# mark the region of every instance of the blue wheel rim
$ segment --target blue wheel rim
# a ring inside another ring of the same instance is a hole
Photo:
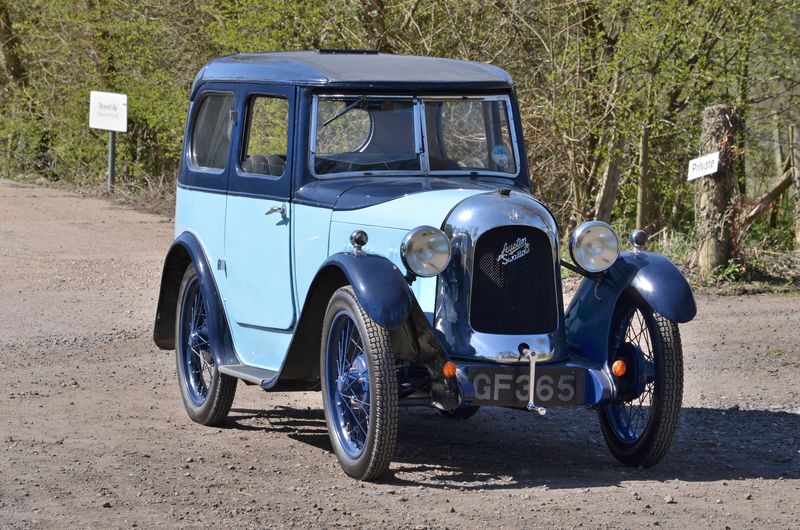
[[[633,444],[642,438],[650,422],[653,413],[656,367],[654,356],[653,339],[651,335],[647,320],[641,311],[637,308],[631,308],[632,310],[622,322],[620,328],[621,342],[631,345],[637,353],[637,360],[625,359],[628,365],[632,370],[626,376],[640,378],[640,391],[637,396],[627,401],[616,401],[609,405],[607,414],[610,425],[618,439],[627,444]]]
[[[181,369],[183,373],[187,395],[195,405],[200,406],[206,401],[213,378],[213,358],[209,341],[208,326],[205,303],[199,287],[199,282],[195,277],[186,288],[182,302],[181,327]]]
[[[326,369],[327,383],[326,393],[333,434],[348,457],[356,460],[363,452],[368,438],[370,419],[370,391],[368,362],[361,335],[354,319],[348,310],[340,310],[333,318],[327,338]]]

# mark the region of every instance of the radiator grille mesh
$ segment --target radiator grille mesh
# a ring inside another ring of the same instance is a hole
[[[557,306],[554,269],[551,243],[546,233],[530,226],[510,225],[494,228],[486,232],[478,239],[475,249],[470,314],[471,327],[477,332],[500,334],[542,334],[554,331],[557,326]]]

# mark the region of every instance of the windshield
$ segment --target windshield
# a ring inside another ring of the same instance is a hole
[[[489,174],[514,177],[518,170],[517,155],[509,122],[509,102],[506,96],[474,97],[396,97],[369,95],[331,96],[315,96],[311,144],[311,167],[315,175],[321,177],[361,175],[440,173],[472,175]]]

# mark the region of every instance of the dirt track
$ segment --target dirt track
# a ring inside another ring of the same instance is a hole
[[[677,439],[668,457],[656,469],[629,469],[617,464],[606,450],[595,413],[588,410],[554,410],[544,418],[513,411],[486,409],[468,421],[453,422],[425,409],[402,410],[398,452],[385,482],[363,485],[344,477],[331,451],[318,393],[270,394],[240,384],[229,423],[221,430],[193,424],[183,411],[174,374],[174,354],[156,350],[150,339],[161,261],[171,239],[171,220],[60,191],[0,181],[0,502],[0,527],[285,527],[543,527],[798,528],[800,516],[800,296],[698,297],[699,318],[682,328],[686,366],[685,406]]]

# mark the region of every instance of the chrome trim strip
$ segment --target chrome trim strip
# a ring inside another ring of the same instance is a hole
[[[429,152],[427,132],[427,125],[425,113],[425,104],[423,98],[415,98],[415,109],[417,109],[417,127],[420,133],[421,146],[420,146],[421,150],[419,154],[420,158],[420,164],[421,172],[426,175],[430,173],[430,167]]]

